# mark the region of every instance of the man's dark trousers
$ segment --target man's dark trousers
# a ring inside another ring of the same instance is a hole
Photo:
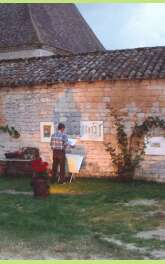
[[[65,151],[63,150],[58,150],[54,149],[53,152],[53,159],[52,176],[52,181],[54,181],[54,182],[58,180],[58,174],[57,176],[58,170],[58,166],[60,166],[60,182],[63,182],[65,178]]]

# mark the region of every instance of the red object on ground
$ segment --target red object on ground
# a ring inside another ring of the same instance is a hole
[[[43,159],[36,159],[38,160],[34,160],[32,163],[32,167],[34,171],[38,173],[42,173],[46,171],[48,166],[48,163],[43,161],[41,160]]]
[[[34,175],[34,177],[32,177],[32,185],[35,197],[43,197],[43,198],[48,196],[49,194],[49,187],[48,183],[47,178],[41,176],[46,176],[45,172],[47,171],[48,163],[43,161],[41,160],[43,159],[37,159],[33,161],[32,161],[31,165],[33,170],[34,170],[37,175]]]
[[[37,197],[41,197],[46,198],[49,194],[49,186],[46,180],[42,177],[36,177],[33,181],[33,186],[34,196]]]

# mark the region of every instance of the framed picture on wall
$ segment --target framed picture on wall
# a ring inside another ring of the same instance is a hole
[[[145,138],[145,146],[146,144],[145,150],[145,154],[148,155],[157,155],[164,156],[165,154],[165,137],[161,136],[157,136],[155,137]]]
[[[41,142],[50,142],[51,138],[51,136],[54,132],[54,123],[52,122],[40,122],[40,132]]]
[[[103,141],[103,121],[81,121],[80,124],[80,139],[86,141]]]

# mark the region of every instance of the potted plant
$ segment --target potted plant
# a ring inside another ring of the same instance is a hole
[[[33,175],[31,184],[33,188],[35,198],[36,197],[43,197],[43,198],[48,196],[49,194],[48,174],[48,163],[43,161],[42,160],[41,158],[33,161],[32,162],[32,169],[34,170],[34,174]]]

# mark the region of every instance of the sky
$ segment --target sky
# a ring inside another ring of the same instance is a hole
[[[145,4],[113,4],[78,4],[77,6],[79,10],[87,22],[95,33],[106,49],[120,49],[142,47],[161,46],[165,46],[165,4],[153,4],[149,3]]]

